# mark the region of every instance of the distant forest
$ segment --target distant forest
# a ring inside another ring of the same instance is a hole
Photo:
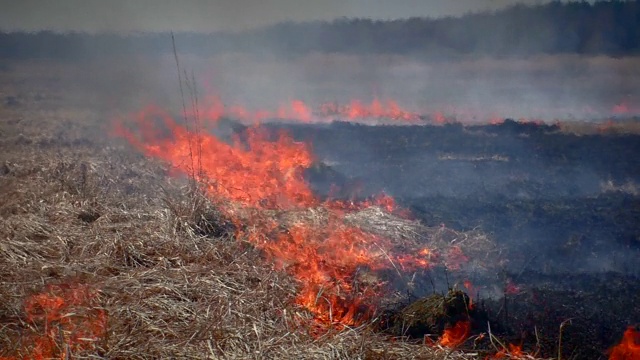
[[[395,54],[431,58],[447,58],[472,55],[511,56],[570,53],[620,56],[640,54],[640,1],[602,1],[594,3],[580,2],[555,2],[534,6],[516,5],[500,11],[468,14],[461,17],[431,18],[415,18],[386,21],[344,18],[328,22],[283,23],[254,30],[235,33],[177,33],[176,38],[180,52],[207,56],[230,51],[277,54],[283,56],[297,56],[313,52],[330,52],[360,54]],[[170,33],[137,34],[128,36],[111,34],[58,33],[44,31],[33,33],[0,33],[0,57],[17,59],[38,58],[77,59],[136,53],[156,55],[172,52]]]

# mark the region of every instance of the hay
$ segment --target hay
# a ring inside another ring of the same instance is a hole
[[[396,313],[390,320],[390,326],[389,331],[393,334],[399,336],[407,336],[421,339],[426,336],[442,334],[446,326],[451,326],[462,320],[468,320],[470,315],[470,311],[469,307],[470,301],[469,297],[461,291],[453,290],[444,295],[438,294],[433,294],[417,300],[411,303]]]
[[[426,240],[428,229],[416,221],[406,220],[395,216],[387,212],[376,206],[373,206],[360,211],[348,214],[344,217],[347,223],[358,227],[367,232],[398,241],[409,240],[415,243]]]
[[[501,256],[502,249],[484,233],[475,230],[467,231],[458,231],[444,227],[428,227],[415,220],[405,219],[391,214],[376,206],[372,206],[363,210],[346,215],[344,220],[349,224],[356,226],[369,233],[375,234],[392,240],[397,246],[409,249],[419,249],[425,247],[429,248],[435,253],[444,256],[440,265],[443,265],[457,271],[461,270],[475,274],[495,272],[505,264]],[[459,250],[461,255],[465,257],[463,265],[449,257]],[[463,269],[459,268],[464,265]]]

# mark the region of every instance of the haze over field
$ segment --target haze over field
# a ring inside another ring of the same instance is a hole
[[[80,0],[0,2],[0,236],[0,359],[47,358],[250,358],[307,359],[384,358],[465,359],[542,358],[626,360],[640,358],[640,306],[640,171],[640,5],[639,1],[600,1],[408,0],[388,1],[356,0],[120,1]]]
[[[299,21],[330,20],[342,17],[368,18],[385,20],[414,17],[430,17],[459,16],[469,12],[496,10],[514,4],[514,1],[502,0],[412,0],[390,1],[355,0],[327,0],[321,1],[303,0],[243,0],[239,1],[221,0],[210,1],[194,0],[176,2],[168,0],[143,0],[132,2],[124,0],[103,1],[89,0],[66,0],[51,2],[36,0],[19,1],[1,0],[0,5],[3,10],[0,14],[0,31],[32,31],[43,30],[92,32],[167,31],[186,31],[205,32],[249,29],[285,21]],[[519,0],[523,4],[541,4],[549,1],[539,0]]]
[[[96,107],[121,108],[140,101],[176,102],[178,90],[170,30],[178,31],[174,36],[183,67],[193,74],[204,101],[216,95],[229,107],[242,107],[245,111],[277,114],[279,109],[299,100],[312,113],[326,103],[345,105],[354,103],[392,102],[404,111],[439,119],[481,122],[508,117],[546,120],[605,120],[611,117],[628,117],[640,114],[640,7],[637,2],[554,2],[532,1],[517,3],[501,1],[406,1],[373,5],[363,0],[293,3],[284,0],[268,2],[154,2],[154,7],[144,2],[13,2],[5,4],[1,22],[4,31],[23,30],[87,31],[92,33],[14,32],[0,34],[0,56],[6,70],[23,66],[12,60],[45,62],[58,87],[75,89],[84,99],[90,97]],[[73,66],[53,70],[50,60]],[[129,37],[128,31],[149,31]],[[460,18],[440,18],[449,15],[464,16]],[[286,19],[296,22],[273,24]]]

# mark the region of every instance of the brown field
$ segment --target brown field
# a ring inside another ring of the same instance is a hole
[[[150,102],[165,104],[179,112],[181,106],[173,61],[170,57],[159,59],[105,59],[91,63],[63,64],[40,62],[4,63],[0,77],[0,191],[0,358],[34,358],[39,345],[43,358],[148,359],[154,358],[425,359],[481,358],[501,349],[498,338],[491,342],[495,348],[474,351],[471,339],[466,352],[412,341],[399,341],[374,331],[370,323],[314,335],[312,317],[293,302],[298,284],[285,272],[274,268],[249,241],[226,234],[215,238],[198,231],[203,217],[216,215],[216,208],[194,190],[189,181],[168,176],[168,166],[139,154],[121,139],[110,137],[113,118]],[[377,96],[392,98],[416,109],[454,107],[512,113],[514,118],[546,115],[566,118],[583,113],[586,105],[603,111],[623,102],[632,107],[640,104],[640,67],[638,58],[583,58],[571,56],[515,60],[476,59],[454,63],[423,63],[407,59],[382,56],[364,61],[358,57],[311,55],[285,64],[272,58],[257,59],[239,55],[227,55],[212,59],[183,58],[183,62],[202,82],[201,97],[210,85],[224,97],[260,107],[295,98],[316,102]],[[599,124],[566,122],[565,131],[583,134],[600,131]],[[56,314],[48,313],[44,302],[62,299]],[[35,315],[27,317],[25,306],[36,300],[40,302]],[[637,123],[630,123],[615,131],[640,133]]]
[[[429,347],[414,342],[390,341],[389,336],[373,332],[368,323],[356,328],[328,332],[320,336],[310,333],[313,325],[308,313],[292,303],[297,285],[285,272],[278,270],[245,240],[226,235],[213,238],[198,231],[201,218],[216,213],[209,201],[190,191],[189,183],[168,177],[166,165],[145,158],[118,139],[107,137],[111,124],[107,109],[94,106],[96,98],[72,88],[73,69],[65,66],[46,66],[42,64],[15,64],[17,70],[2,73],[2,95],[7,99],[1,110],[0,207],[0,273],[3,280],[0,285],[0,358],[9,359],[39,357],[126,359],[175,358],[288,358],[292,359],[395,358],[437,359],[474,357],[442,347]],[[28,314],[28,305],[39,304]]]

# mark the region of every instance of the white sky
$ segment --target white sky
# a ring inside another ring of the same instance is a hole
[[[381,19],[390,19],[420,16],[431,17],[440,17],[450,15],[461,15],[467,12],[498,9],[518,2],[530,4],[547,2],[544,0],[342,0],[0,0],[0,31],[25,30],[29,31],[45,29],[60,31],[117,32],[142,31],[187,31],[208,32],[222,30],[239,30],[271,24],[287,20],[299,21],[314,20],[327,20],[342,17],[361,17]]]

